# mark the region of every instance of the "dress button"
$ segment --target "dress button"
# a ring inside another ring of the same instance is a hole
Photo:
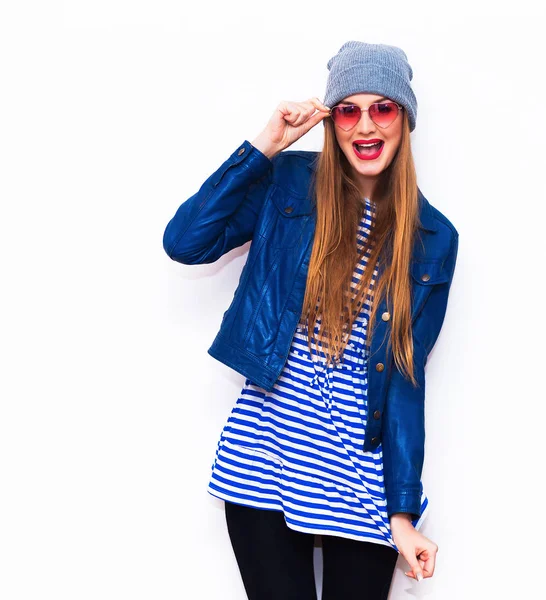
[[[421,278],[423,282],[424,281],[429,281],[430,277],[430,275],[426,273],[424,274],[423,274]]]
[[[379,410],[375,410],[373,414],[374,419],[379,419],[381,415],[380,411]]]
[[[371,440],[371,444],[374,445],[378,445],[379,441],[379,438],[377,437],[373,437]]]
[[[380,372],[384,370],[384,364],[382,363],[377,363],[375,369]]]
[[[384,321],[388,321],[390,318],[390,313],[388,312],[384,312],[382,315],[382,320]]]
[[[238,155],[240,155],[244,153],[245,149],[244,147],[242,148],[240,148],[238,152]]]
[[[293,210],[294,209],[290,206],[286,207],[285,207],[284,211],[287,213],[291,213]]]

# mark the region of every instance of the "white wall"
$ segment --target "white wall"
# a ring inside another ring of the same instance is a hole
[[[434,578],[416,584],[404,575],[407,565],[400,557],[390,599],[535,598],[545,594],[539,559],[544,543],[543,508],[537,487],[544,475],[543,305],[539,284],[543,277],[544,157],[544,35],[538,8],[474,2],[440,6],[436,3],[191,3],[160,0],[67,0],[63,3],[5,3],[0,16],[1,120],[2,377],[0,431],[0,596],[4,599],[242,599],[246,598],[226,531],[222,504],[205,492],[217,439],[245,379],[207,354],[246,259],[248,244],[210,265],[189,267],[172,262],[162,249],[162,231],[176,209],[246,139],[253,141],[281,99],[303,100],[324,94],[327,61],[349,38],[404,47],[412,66],[419,111],[413,141],[421,190],[460,231],[459,259],[444,327],[427,367],[427,450],[424,479],[432,509],[422,531],[440,547]],[[318,126],[291,148],[320,150],[322,129]],[[215,115],[209,121],[195,117],[201,111]]]

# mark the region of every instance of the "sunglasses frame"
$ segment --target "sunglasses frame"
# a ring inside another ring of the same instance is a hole
[[[404,109],[404,107],[395,101],[390,100],[388,101],[381,101],[372,103],[369,107],[365,109],[360,107],[356,104],[352,103],[348,104],[338,104],[331,108],[329,114],[333,121],[335,126],[339,127],[343,131],[349,131],[355,127],[358,123],[362,117],[362,113],[365,111],[369,111],[372,106],[376,105],[389,104],[395,104],[398,108],[398,112],[393,121],[384,127],[375,122],[371,116],[370,118],[375,125],[376,125],[382,129],[385,129],[392,125],[400,113],[400,111]],[[333,119],[332,114],[333,110],[338,107],[349,107],[351,106],[357,107],[361,112],[360,118],[356,122],[352,127],[348,129],[344,129],[340,126],[335,123],[335,119]]]

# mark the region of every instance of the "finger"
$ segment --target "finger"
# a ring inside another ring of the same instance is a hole
[[[300,114],[299,112],[298,118],[294,120],[293,124],[296,128],[304,123],[312,116],[315,111],[315,107],[306,103],[301,103]]]
[[[328,112],[330,111],[330,108],[322,103],[317,97],[314,97],[309,100],[313,103],[313,104],[318,110],[322,110]]]
[[[302,126],[304,134],[307,133],[310,129],[316,125],[322,120],[328,116],[328,114],[324,112],[318,112],[311,116]]]
[[[296,122],[299,116],[299,111],[293,110],[289,110],[284,116],[284,120],[290,124],[294,126],[296,125]]]
[[[278,108],[280,111],[284,120],[294,127],[298,127],[304,123],[314,115],[316,109],[318,109],[322,117],[329,116],[329,109],[325,110],[327,108],[316,98],[314,104],[311,100],[298,103],[285,101],[280,104]],[[311,123],[309,128],[317,124],[318,120]]]
[[[420,580],[424,577],[422,569],[419,563],[419,562],[415,556],[409,556],[407,559],[414,576],[417,581],[422,581]]]
[[[291,124],[295,122],[299,115],[301,110],[296,103],[286,101],[279,104],[278,109],[281,113],[283,117],[283,119]]]
[[[435,559],[438,546],[434,545],[423,549],[418,553],[417,558],[422,570],[424,578],[428,578],[433,576],[435,565]]]
[[[323,112],[329,113],[330,109],[320,102],[319,98],[314,97],[301,104],[310,110],[310,116],[317,110]]]
[[[425,556],[425,563],[423,567],[423,572],[425,577],[430,577],[434,574],[436,553],[432,551]],[[424,553],[421,553],[422,557]]]
[[[324,117],[329,116],[330,110],[325,107],[319,100],[314,98],[302,104],[306,107],[305,118],[300,122],[303,122],[312,116],[315,116],[316,111]]]
[[[328,116],[329,112],[320,101],[316,98],[311,98],[310,100],[300,103],[302,110],[300,117],[293,123],[296,127],[306,122],[310,118],[315,115],[315,111],[319,111],[322,116]],[[313,125],[317,123],[314,121]]]
[[[290,119],[290,124],[295,127],[298,127],[304,123],[312,116],[313,116],[318,107],[310,100],[302,102],[298,103],[295,103],[295,113],[297,110],[299,114],[294,119]],[[320,106],[319,111],[324,115],[326,111],[322,110]]]

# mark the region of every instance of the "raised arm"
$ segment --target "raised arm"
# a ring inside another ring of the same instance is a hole
[[[164,231],[163,246],[165,251],[171,259],[184,264],[198,264],[214,262],[224,254],[252,239],[255,226],[266,196],[275,162],[277,157],[270,159],[246,139],[215,172],[207,178],[198,191],[180,206]]]

